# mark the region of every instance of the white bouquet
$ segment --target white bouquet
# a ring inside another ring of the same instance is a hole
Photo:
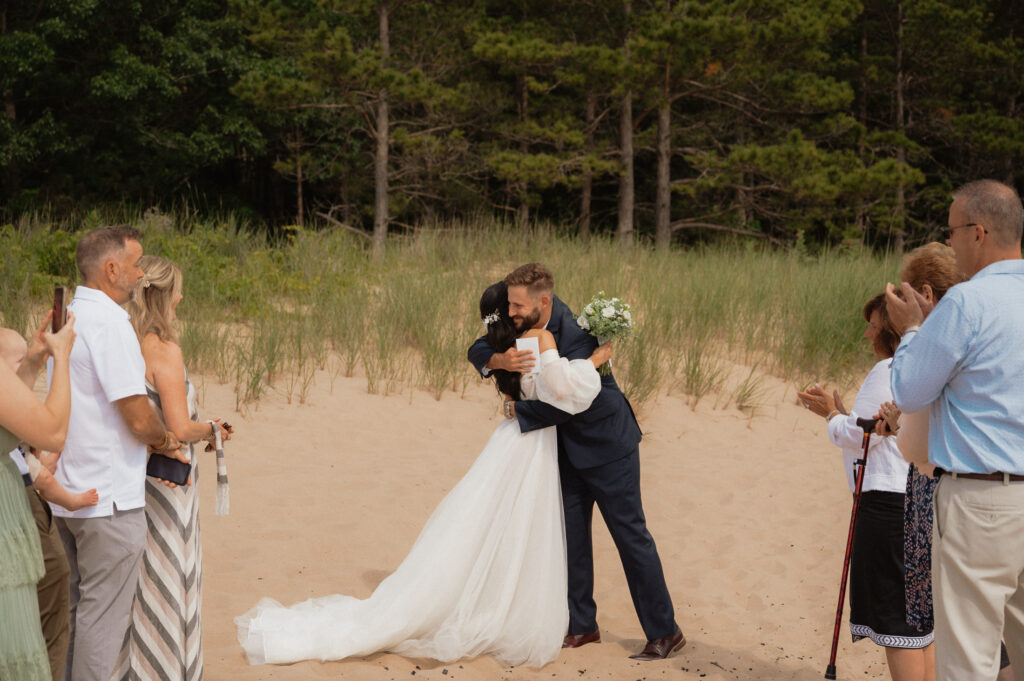
[[[600,343],[627,338],[632,332],[633,322],[629,304],[616,297],[610,298],[605,297],[604,291],[600,291],[592,300],[583,307],[582,313],[577,319],[578,326],[597,338]],[[599,372],[603,375],[607,375],[611,372],[610,362],[600,366]]]

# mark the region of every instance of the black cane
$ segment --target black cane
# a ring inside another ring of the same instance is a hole
[[[851,553],[864,473],[867,462],[870,437],[878,420],[857,418],[857,425],[863,429],[863,456],[854,463],[857,468],[852,510],[847,542],[844,559],[830,658],[825,674],[825,679],[836,680],[836,668],[835,664],[843,611]]]

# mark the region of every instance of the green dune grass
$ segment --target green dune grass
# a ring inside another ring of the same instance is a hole
[[[584,243],[544,224],[526,232],[492,220],[451,223],[392,238],[382,261],[371,260],[363,240],[345,231],[284,229],[285,237],[272,241],[231,218],[207,221],[149,213],[129,220],[143,231],[145,251],[172,259],[183,268],[185,284],[181,341],[190,368],[234,383],[239,405],[257,402],[270,388],[302,403],[320,370],[331,380],[361,372],[370,392],[387,393],[414,386],[439,397],[448,390],[459,394],[477,377],[465,358],[466,347],[482,332],[477,307],[480,292],[520,263],[540,260],[555,273],[557,294],[576,311],[599,290],[629,301],[637,324],[635,336],[615,349],[615,376],[637,407],[665,390],[686,392],[694,405],[710,393],[722,396],[717,403],[746,408],[757,406],[760,371],[793,381],[828,380],[846,385],[869,368],[871,360],[862,338],[861,305],[894,277],[899,261],[862,252],[826,252],[813,256],[744,245],[659,253],[643,244],[623,253],[613,242],[598,238]],[[94,215],[69,228],[56,221],[33,218],[0,228],[0,311],[5,325],[25,331],[45,311],[53,284],[77,284],[73,248],[81,229],[103,223]],[[732,363],[748,367],[730,380]]]

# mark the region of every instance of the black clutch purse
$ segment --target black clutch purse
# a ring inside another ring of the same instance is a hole
[[[165,480],[173,483],[177,485],[185,485],[188,481],[191,470],[191,464],[182,462],[178,460],[159,454],[151,454],[148,461],[147,468],[147,475]]]

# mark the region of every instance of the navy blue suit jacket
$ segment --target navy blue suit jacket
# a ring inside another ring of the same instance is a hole
[[[575,415],[570,414],[538,400],[520,400],[515,403],[515,411],[522,433],[550,426],[557,426],[559,450],[576,469],[584,469],[599,466],[631,454],[641,440],[641,432],[631,407],[615,381],[613,375],[601,376],[601,391],[587,410]],[[552,303],[552,314],[547,329],[554,337],[560,355],[569,359],[588,359],[598,344],[597,339],[579,327],[572,312],[556,295]],[[482,375],[487,363],[495,352],[482,336],[469,348],[468,359]]]

